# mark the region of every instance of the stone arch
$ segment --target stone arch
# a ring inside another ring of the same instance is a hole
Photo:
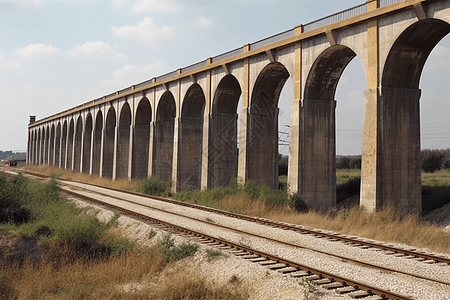
[[[129,104],[126,102],[123,106],[120,114],[118,131],[117,138],[118,138],[117,145],[117,149],[116,178],[128,178],[128,169],[130,138],[130,127],[132,118],[131,111]]]
[[[170,91],[166,91],[160,98],[156,112],[155,128],[155,132],[153,146],[153,152],[152,175],[160,179],[167,180],[172,180],[173,153],[174,139],[174,128],[176,113],[176,105],[174,97]]]
[[[65,169],[67,165],[66,163],[67,157],[67,145],[68,139],[67,141],[68,131],[68,127],[67,120],[64,120],[62,128],[62,133],[61,131],[62,136],[61,141],[61,168],[63,168]]]
[[[135,120],[133,144],[132,165],[132,178],[147,178],[148,174],[149,151],[150,131],[150,124],[152,120],[152,111],[149,100],[144,97],[139,103],[136,111]]]
[[[323,51],[315,61],[309,72],[305,85],[304,99],[323,100],[335,100],[335,94],[339,80],[345,68],[356,55],[356,53],[351,49],[342,45],[336,45],[330,47]]]
[[[55,138],[55,165],[58,167],[60,167],[60,160],[61,154],[60,156],[61,144],[61,123],[59,120],[56,127]]]
[[[249,111],[249,118],[247,128],[247,158],[246,162],[247,176],[247,180],[251,180],[261,184],[265,184],[273,189],[278,189],[278,102],[281,91],[285,83],[290,76],[289,72],[281,63],[273,62],[264,67],[256,80],[252,93]]]
[[[81,115],[77,118],[75,130],[74,145],[74,159],[73,170],[78,171],[80,171],[81,166],[82,146],[83,125],[83,120]]]
[[[102,175],[103,177],[112,178],[113,176],[114,151],[115,136],[116,126],[116,114],[115,109],[111,106],[108,111],[106,117],[104,138],[103,155],[103,164]]]
[[[53,124],[52,123],[50,131],[49,148],[49,165],[53,165],[55,164],[54,160],[55,142],[55,125]]]
[[[94,135],[93,141],[92,170],[92,174],[99,175],[100,173],[101,150],[102,137],[103,125],[103,115],[101,110],[100,109],[97,113],[95,120]]]
[[[416,22],[405,29],[392,46],[385,63],[380,84],[384,87],[389,87],[411,89],[418,89],[422,71],[427,59],[432,51],[442,38],[444,38],[450,31],[450,24],[444,21],[436,19],[427,19]]]
[[[422,70],[430,54],[440,40],[450,32],[450,24],[444,21],[436,19],[425,19],[416,22],[408,27],[401,33],[393,44],[390,50],[383,68],[378,98],[378,108],[379,120],[384,120],[379,125],[380,138],[382,142],[378,147],[379,167],[382,173],[379,179],[382,187],[377,192],[380,196],[377,203],[377,208],[388,207],[394,207],[404,213],[421,214],[422,204],[421,186],[420,123],[420,101],[421,91],[419,87]]]
[[[309,71],[305,84],[302,102],[302,110],[303,136],[301,136],[304,151],[302,164],[303,176],[302,188],[299,192],[303,195],[310,208],[325,209],[336,206],[336,126],[335,113],[336,105],[335,96],[338,84],[342,74],[347,66],[358,55],[350,48],[343,45],[335,45],[326,49],[317,57]]]
[[[180,139],[178,153],[178,172],[177,189],[179,190],[184,186],[195,189],[200,189],[201,185],[202,156],[203,138],[203,119],[206,102],[206,98],[202,89],[199,84],[192,84],[189,88],[183,101],[181,113],[181,122]]]
[[[229,74],[224,77],[219,83],[215,92],[212,105],[212,109],[209,132],[208,159],[208,187],[211,188],[228,185],[232,178],[237,178],[238,160],[237,132],[238,128],[238,115],[237,111],[240,97],[242,93],[240,85],[238,81],[234,76]]]
[[[90,170],[91,148],[91,141],[93,124],[92,117],[91,113],[88,113],[85,119],[84,133],[83,140],[83,147],[82,152],[83,150],[82,168],[82,172],[85,173],[89,174]]]
[[[70,169],[70,171],[73,167],[73,158],[74,138],[74,134],[75,130],[74,125],[74,121],[73,117],[71,118],[70,119],[68,133],[68,138],[67,136],[68,141],[67,146],[67,162],[66,169]]]

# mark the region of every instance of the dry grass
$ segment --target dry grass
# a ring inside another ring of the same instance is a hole
[[[137,249],[118,257],[94,261],[85,261],[74,259],[69,250],[57,244],[52,244],[40,266],[34,266],[29,262],[21,266],[0,262],[0,299],[11,299],[16,296],[20,299],[231,299],[248,299],[247,293],[244,288],[238,289],[234,285],[214,287],[205,280],[194,268],[190,268],[184,263],[167,263],[162,253],[157,247],[149,249]],[[64,263],[54,263],[59,259],[64,259]]]
[[[355,207],[349,210],[343,210],[332,215],[311,211],[307,213],[299,213],[289,208],[272,207],[262,200],[254,200],[246,196],[239,196],[237,197],[227,197],[223,199],[217,204],[217,208],[270,219],[275,220],[318,228],[389,242],[404,243],[416,247],[428,248],[435,251],[441,252],[450,253],[450,234],[446,232],[441,228],[432,224],[419,221],[416,216],[408,216],[400,219],[395,211],[391,209],[370,213],[359,208]]]
[[[97,185],[119,189],[125,190],[136,191],[138,182],[137,180],[118,179],[114,181],[107,178],[101,178],[95,175],[90,175],[69,170],[61,169],[52,166],[46,165],[41,165],[37,166],[24,166],[23,169],[44,174],[52,176],[56,176],[65,179],[75,181],[84,182],[92,184]]]
[[[287,207],[275,207],[266,203],[264,200],[256,200],[249,197],[241,195],[236,197],[225,197],[218,202],[213,207],[243,214],[255,216],[318,228],[336,231],[343,233],[390,242],[396,242],[408,244],[415,247],[425,247],[436,251],[450,253],[450,235],[441,228],[432,224],[419,221],[416,217],[409,216],[400,220],[397,214],[392,210],[379,211],[375,213],[371,213],[363,211],[356,207],[349,210],[343,210],[332,215],[318,212],[299,213]],[[344,172],[340,175],[348,178],[357,175],[353,169],[348,172]],[[101,179],[109,182],[107,186],[113,186],[117,188],[116,183],[106,179]],[[60,169],[50,168],[54,172]],[[438,173],[435,176],[447,175]],[[128,185],[128,190],[132,187]]]

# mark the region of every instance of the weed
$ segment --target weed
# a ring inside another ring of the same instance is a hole
[[[196,244],[189,244],[184,243],[178,246],[175,246],[174,240],[171,236],[171,234],[166,234],[163,239],[160,243],[164,255],[168,261],[174,261],[179,260],[186,257],[194,255],[197,251],[199,246]]]
[[[298,284],[304,288],[304,292],[303,292],[305,300],[310,300],[315,298],[314,293],[316,292],[317,288],[317,284],[316,282],[305,279],[304,279]]]
[[[7,273],[5,272],[0,272],[0,283],[5,282],[6,282],[7,278]]]
[[[214,220],[208,217],[207,216],[205,220],[212,223],[215,223]]]
[[[343,220],[345,220],[349,217],[349,213],[350,213],[349,209],[343,209],[340,211],[340,215]]]
[[[224,254],[220,251],[216,250],[206,249],[206,255],[209,260],[219,258],[217,257],[225,256],[225,254]]]
[[[148,235],[148,239],[150,240],[157,235],[157,232],[154,230],[152,228]]]
[[[231,283],[232,283],[236,284],[241,282],[241,281],[237,275],[232,275],[229,281]]]

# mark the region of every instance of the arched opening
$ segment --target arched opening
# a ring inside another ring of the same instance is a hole
[[[50,132],[49,147],[49,165],[54,165],[54,158],[55,134],[55,128],[54,124],[52,124]]]
[[[328,209],[336,206],[336,105],[335,96],[338,84],[344,70],[357,54],[351,49],[342,45],[336,45],[330,47],[320,54],[313,64],[306,81],[302,106],[303,144],[302,173],[303,180],[301,193],[311,208],[320,209]]]
[[[103,154],[103,162],[102,175],[103,177],[112,178],[113,174],[114,147],[115,138],[116,118],[116,113],[113,107],[110,107],[107,114],[106,119],[104,139]]]
[[[247,178],[260,184],[265,184],[273,189],[278,189],[279,185],[278,176],[278,103],[281,92],[285,83],[290,75],[286,68],[278,62],[274,62],[267,65],[260,73],[255,83],[251,97],[249,117],[247,127],[247,155],[246,168],[248,173]]]
[[[238,160],[238,147],[237,143],[238,127],[238,114],[237,110],[241,93],[241,88],[239,83],[233,75],[226,75],[220,82],[216,90],[213,100],[210,124],[208,151],[208,186],[211,188],[228,185],[232,178],[237,178]]]
[[[100,109],[97,113],[95,123],[94,133],[93,144],[92,167],[92,174],[98,175],[100,174],[100,170],[101,148],[102,137],[103,123],[103,115]]]
[[[55,139],[55,166],[60,167],[60,159],[61,141],[61,122],[58,122],[58,125],[56,126]]]
[[[183,103],[181,113],[181,128],[180,133],[181,133],[178,152],[178,171],[177,190],[180,190],[184,186],[194,189],[201,189],[201,183],[202,155],[203,133],[203,119],[206,100],[202,88],[197,84],[193,84],[186,93]]]
[[[67,168],[67,164],[66,160],[67,156],[66,157],[67,149],[67,140],[68,130],[67,121],[65,120],[63,124],[62,132],[61,145],[61,168]]]
[[[82,168],[82,172],[85,173],[89,174],[90,170],[91,149],[92,127],[92,117],[90,113],[88,113],[86,117],[85,129],[84,133],[83,142],[83,157]]]
[[[81,116],[79,116],[76,123],[76,128],[74,142],[74,161],[73,170],[78,171],[80,171],[81,165],[82,145],[82,139],[83,121]]]
[[[149,149],[150,131],[150,125],[152,114],[149,100],[147,98],[143,98],[139,103],[136,112],[135,124],[134,129],[133,147],[132,164],[132,178],[147,178],[148,174]]]
[[[152,175],[160,179],[167,180],[172,180],[173,156],[174,128],[176,113],[176,106],[174,96],[167,90],[162,96],[158,103],[158,107],[156,111],[155,132],[153,146],[153,152]]]
[[[420,102],[421,92],[419,84],[424,66],[431,52],[436,46],[450,31],[450,25],[443,21],[435,19],[425,19],[417,22],[407,28],[397,39],[390,50],[383,69],[379,100],[380,104],[379,113],[383,121],[380,125],[382,142],[379,147],[380,164],[379,169],[381,174],[380,179],[381,183],[379,191],[380,195],[377,205],[382,208],[392,206],[397,208],[403,213],[421,214],[422,208],[421,180],[420,129]]]
[[[67,140],[68,138],[67,147],[67,160],[66,169],[72,170],[73,168],[73,159],[72,161],[73,156],[74,136],[74,122],[73,118],[70,119],[68,135]]]
[[[131,112],[129,104],[125,103],[122,108],[119,121],[117,151],[116,177],[117,178],[128,178],[128,166],[129,156],[130,136]]]

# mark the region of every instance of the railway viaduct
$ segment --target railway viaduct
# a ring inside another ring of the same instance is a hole
[[[431,51],[442,38],[450,32],[450,0],[370,0],[363,4],[256,42],[124,89],[37,121],[31,116],[28,135],[28,165],[45,164],[115,179],[153,176],[173,182],[175,191],[185,186],[202,190],[228,184],[233,177],[242,182],[250,180],[276,188],[278,184],[278,101],[281,90],[288,78],[292,79],[294,95],[291,104],[291,129],[288,183],[291,192],[300,192],[312,208],[325,209],[336,206],[335,143],[335,91],[342,72],[351,60],[358,56],[365,71],[367,85],[364,102],[364,117],[362,163],[362,180],[360,204],[371,210],[389,206],[397,207],[404,213],[421,214],[421,196],[419,83],[423,67]],[[242,104],[238,131],[238,114],[239,100]]]

